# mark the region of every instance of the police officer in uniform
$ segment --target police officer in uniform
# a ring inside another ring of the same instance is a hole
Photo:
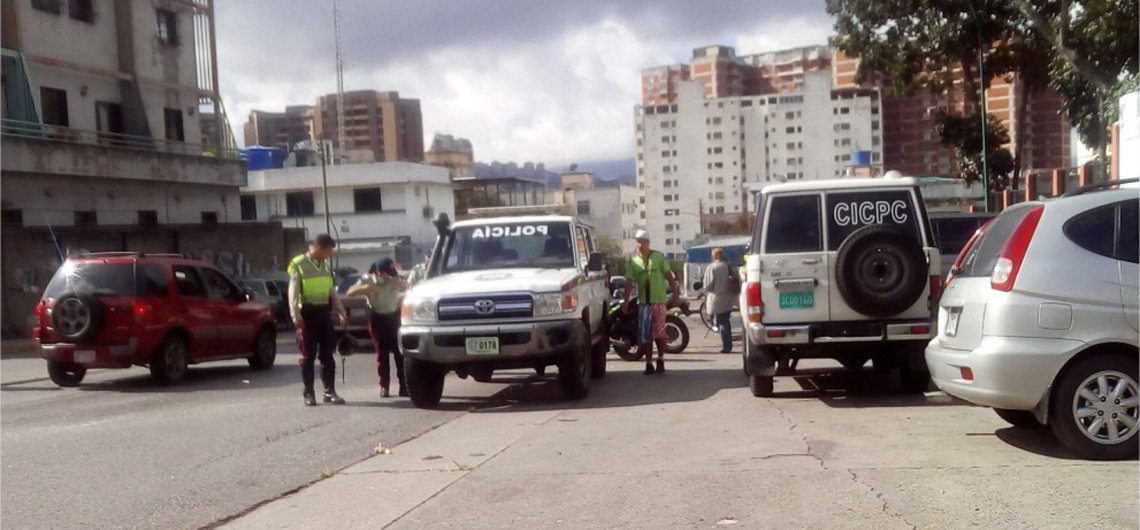
[[[314,389],[315,359],[319,357],[321,364],[321,379],[325,390],[323,398],[324,403],[344,404],[345,400],[337,395],[335,388],[335,361],[333,355],[337,338],[331,312],[335,311],[341,326],[346,325],[346,313],[336,294],[330,258],[337,243],[327,234],[319,234],[310,245],[307,253],[299,255],[292,259],[287,270],[290,277],[288,296],[292,319],[298,334],[302,354],[301,369],[304,386],[304,403],[308,406],[317,406]]]

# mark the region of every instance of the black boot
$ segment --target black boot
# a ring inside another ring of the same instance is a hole
[[[317,402],[315,398],[315,394],[310,392],[303,395],[304,401],[305,406],[316,406]]]
[[[326,403],[330,403],[338,405],[342,405],[346,403],[346,401],[338,395],[336,394],[335,389],[329,389],[331,390],[326,390],[323,397],[323,401]]]
[[[656,362],[656,373],[658,374],[662,374],[665,370],[664,362],[663,358],[659,357]]]
[[[655,373],[654,368],[652,362],[648,361],[647,360],[644,374],[647,375],[652,375]]]

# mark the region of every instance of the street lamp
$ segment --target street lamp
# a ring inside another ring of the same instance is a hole
[[[990,210],[990,195],[988,169],[987,122],[986,84],[984,70],[984,49],[985,45],[983,41],[980,22],[973,4],[973,0],[969,0],[967,4],[975,26],[978,43],[978,60],[981,113],[982,155],[983,175],[982,175],[984,194],[984,209],[987,214]]]

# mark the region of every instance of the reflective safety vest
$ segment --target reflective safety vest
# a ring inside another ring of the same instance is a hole
[[[295,257],[290,263],[287,270],[291,278],[295,270],[300,282],[301,300],[303,304],[328,305],[334,288],[334,280],[328,260],[315,261],[306,254],[302,254]]]

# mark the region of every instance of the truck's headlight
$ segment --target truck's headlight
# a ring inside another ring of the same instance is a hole
[[[578,303],[577,293],[569,292],[554,293],[540,294],[536,296],[534,312],[535,316],[544,316],[557,315],[574,311],[577,307]]]
[[[401,316],[411,321],[426,322],[433,322],[437,320],[437,307],[435,301],[429,298],[406,298],[401,307]]]

